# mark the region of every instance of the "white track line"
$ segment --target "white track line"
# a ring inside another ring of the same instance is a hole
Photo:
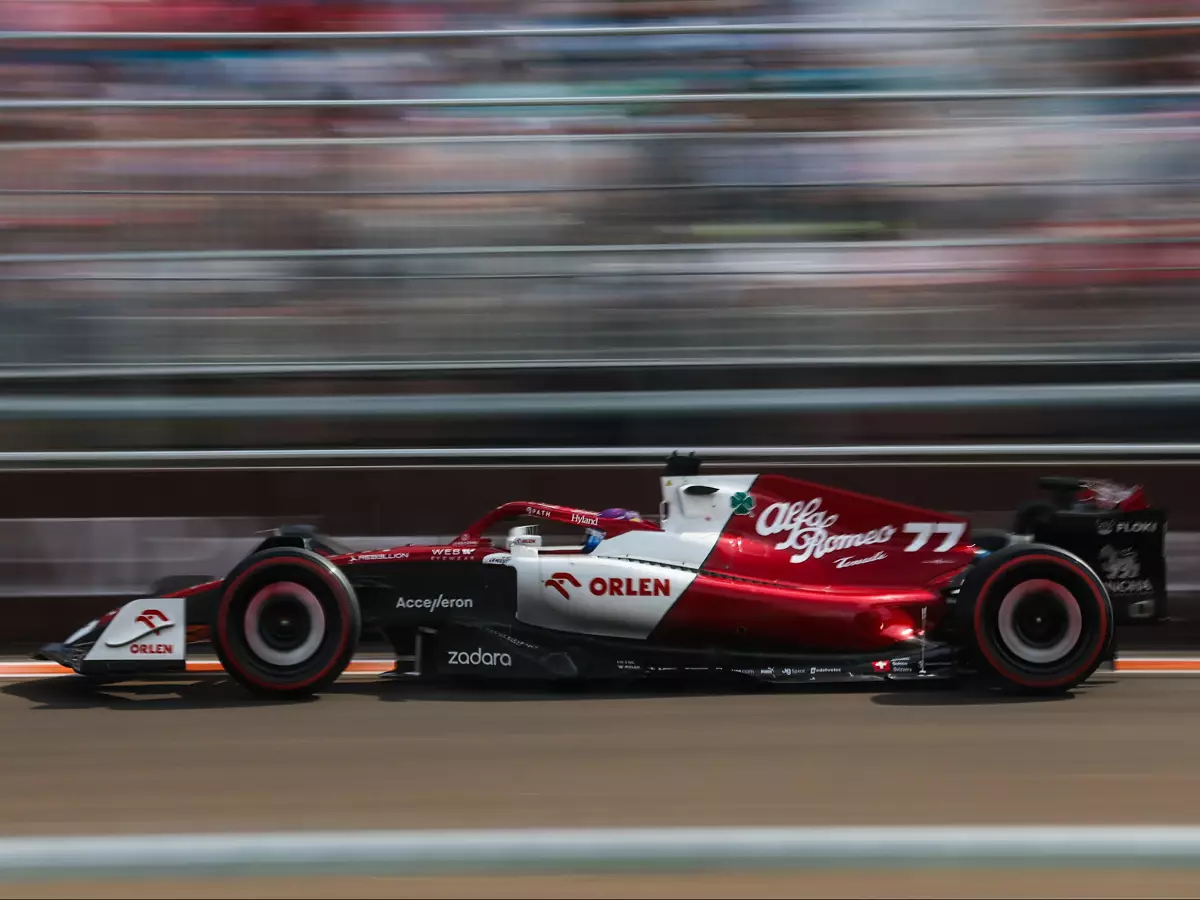
[[[829,866],[908,868],[973,865],[984,866],[1063,867],[1200,866],[1200,828],[1147,826],[883,826],[879,827],[689,828],[301,832],[233,834],[167,834],[0,839],[0,880],[58,880],[69,878],[177,877],[181,875],[335,873],[407,875],[475,872],[541,873],[571,871],[613,872],[640,869],[691,871],[719,868],[766,869],[807,869]]]

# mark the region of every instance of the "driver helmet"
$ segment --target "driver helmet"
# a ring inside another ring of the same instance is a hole
[[[632,510],[621,508],[609,508],[599,512],[599,518],[609,520],[642,521],[640,514]],[[584,546],[584,553],[591,553],[605,537],[605,531],[596,529],[587,529]]]
[[[598,516],[603,519],[614,519],[634,521],[642,521],[640,514],[632,510],[620,508],[610,508],[602,511]]]

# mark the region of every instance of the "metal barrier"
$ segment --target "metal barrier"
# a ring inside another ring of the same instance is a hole
[[[279,137],[94,139],[37,141],[25,140],[0,142],[0,152],[107,150],[151,150],[255,148],[268,149],[326,147],[385,147],[556,144],[628,144],[706,141],[730,143],[771,140],[805,142],[883,140],[913,138],[939,138],[993,133],[998,138],[1024,132],[1044,132],[1053,128],[1089,123],[1104,124],[1109,117],[1100,114],[1088,117],[1049,115],[1030,121],[1005,122],[1001,127],[981,123],[968,127],[949,125],[931,127],[842,130],[786,131],[763,130],[737,131],[684,130],[671,132],[635,130],[617,133],[555,132],[460,134],[427,134]],[[1110,135],[1190,139],[1200,134],[1200,127],[1162,124],[1152,127],[1129,125],[1107,127]]]
[[[830,22],[763,22],[751,21],[699,24],[510,27],[495,29],[460,29],[329,32],[198,32],[84,31],[0,32],[0,43],[35,43],[73,41],[134,43],[149,42],[205,42],[266,44],[487,39],[554,37],[616,37],[757,34],[828,34],[1031,33],[1134,32],[1200,28],[1200,19],[1188,17],[1163,17],[1138,19],[1074,20],[1023,22],[954,21]]]
[[[158,421],[225,418],[282,419],[444,418],[451,417],[485,418],[518,416],[575,417],[584,415],[647,416],[745,415],[772,413],[858,414],[872,412],[1021,409],[1191,407],[1200,405],[1200,382],[1180,381],[1164,383],[1128,383],[949,387],[643,391],[585,391],[526,393],[186,397],[178,396],[0,396],[0,420],[147,419]]]
[[[795,103],[974,102],[1014,100],[1200,98],[1200,85],[1112,88],[1030,88],[959,90],[891,91],[705,93],[658,93],[611,95],[502,97],[340,98],[289,99],[285,98],[188,98],[166,99],[125,98],[0,99],[0,111],[26,111],[125,109],[187,110],[192,109],[273,109],[363,108],[376,107],[410,108],[626,106],[652,104],[716,104]]]
[[[0,878],[10,881],[45,881],[84,878],[127,880],[184,876],[314,874],[388,875],[490,873],[689,871],[728,869],[798,870],[835,867],[910,869],[955,866],[998,866],[1032,868],[1164,866],[1192,868],[1200,864],[1200,828],[1185,826],[894,826],[864,827],[565,829],[301,832],[221,834],[154,834],[113,836],[0,838]]]
[[[1200,235],[1166,235],[1141,237],[1032,237],[1010,236],[971,238],[951,238],[861,242],[839,241],[807,242],[769,241],[624,244],[554,245],[540,246],[516,245],[457,247],[389,247],[337,249],[180,251],[162,252],[121,252],[94,254],[0,254],[0,263],[62,262],[199,261],[234,259],[239,260],[287,259],[430,258],[541,256],[631,255],[676,253],[687,254],[707,254],[727,252],[767,253],[832,252],[875,252],[891,250],[1005,248],[1053,246],[1190,245],[1200,244]]]
[[[256,249],[246,250],[110,252],[104,253],[46,253],[0,254],[0,264],[142,262],[302,260],[409,259],[501,257],[568,257],[626,255],[753,253],[776,254],[777,265],[796,267],[798,262],[791,254],[806,253],[877,253],[884,251],[960,249],[1004,249],[1051,246],[1192,246],[1200,244],[1200,234],[1136,237],[1024,237],[954,238],[892,241],[760,242],[555,245],[537,246],[522,245],[434,247],[390,247],[287,250]],[[681,274],[715,274],[708,270],[695,269]],[[539,277],[537,272],[519,273],[516,277]],[[745,269],[732,271],[745,275]]]
[[[616,370],[646,372],[668,369],[718,370],[768,367],[877,369],[911,366],[946,366],[973,368],[995,366],[1019,368],[1049,364],[1099,366],[1116,369],[1169,367],[1200,362],[1200,352],[1136,356],[1111,352],[1074,351],[1065,345],[1056,352],[1012,352],[876,353],[857,355],[762,355],[657,358],[648,357],[513,359],[463,359],[338,362],[213,363],[148,363],[141,365],[60,365],[0,366],[0,383],[20,384],[37,382],[150,380],[161,379],[293,377],[299,376],[342,377],[349,376],[380,377],[411,374],[559,372]]]
[[[0,452],[0,466],[63,465],[135,467],[145,465],[246,464],[277,465],[300,464],[306,469],[365,462],[419,465],[433,464],[454,467],[480,462],[531,463],[546,464],[615,461],[659,468],[666,457],[681,450],[678,446],[559,447],[384,447],[380,448],[208,449]],[[907,465],[956,463],[992,466],[1027,460],[1064,462],[1105,461],[1146,464],[1156,460],[1168,460],[1172,466],[1200,465],[1200,443],[1177,442],[1169,443],[1035,443],[843,445],[831,446],[710,446],[685,448],[687,452],[719,465],[726,461],[778,461],[818,463],[865,461]]]
[[[654,184],[594,184],[464,188],[362,189],[327,190],[217,189],[212,190],[143,188],[81,189],[31,188],[0,189],[0,196],[145,197],[230,197],[405,198],[603,193],[700,191],[795,190],[836,190],[849,188],[910,190],[919,189],[991,189],[1009,186],[1070,188],[1167,187],[1192,184],[1191,179],[1098,179],[954,181],[892,181],[866,178],[862,180],[735,182],[700,182],[689,184],[660,183]],[[1047,239],[1038,243],[1050,245],[1063,242]]]

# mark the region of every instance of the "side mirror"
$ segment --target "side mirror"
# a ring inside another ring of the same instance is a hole
[[[536,530],[536,526],[519,526],[511,529],[508,534],[507,541],[507,548],[511,551],[516,547],[524,547],[536,549],[541,547],[543,543],[542,537]]]

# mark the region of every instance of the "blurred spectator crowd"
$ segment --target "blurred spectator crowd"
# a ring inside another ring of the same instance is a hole
[[[504,37],[288,43],[286,33],[781,22],[906,24],[972,21],[1008,26],[1048,21],[1200,16],[1196,0],[998,0],[985,4],[918,0],[0,0],[0,31],[63,31],[55,41],[0,40],[0,367],[50,363],[366,359],[606,358],[719,352],[746,355],[1043,347],[1050,354],[1076,343],[1156,354],[1200,344],[1200,318],[1189,303],[1200,262],[1200,153],[1195,153],[1200,94],[1091,97],[1080,89],[1196,87],[1200,27],[1115,30]],[[346,105],[308,108],[4,109],[2,102],[50,99],[456,100],[461,106]],[[879,93],[1003,90],[1025,92],[1005,99],[879,99]],[[198,33],[168,41],[71,39],[80,31]],[[645,95],[746,94],[738,102],[644,102]],[[200,32],[279,33],[279,39],[222,42]],[[488,98],[541,97],[538,106],[488,106]],[[819,93],[822,99],[754,99],[770,92]],[[672,248],[653,253],[618,249],[647,243]]]

